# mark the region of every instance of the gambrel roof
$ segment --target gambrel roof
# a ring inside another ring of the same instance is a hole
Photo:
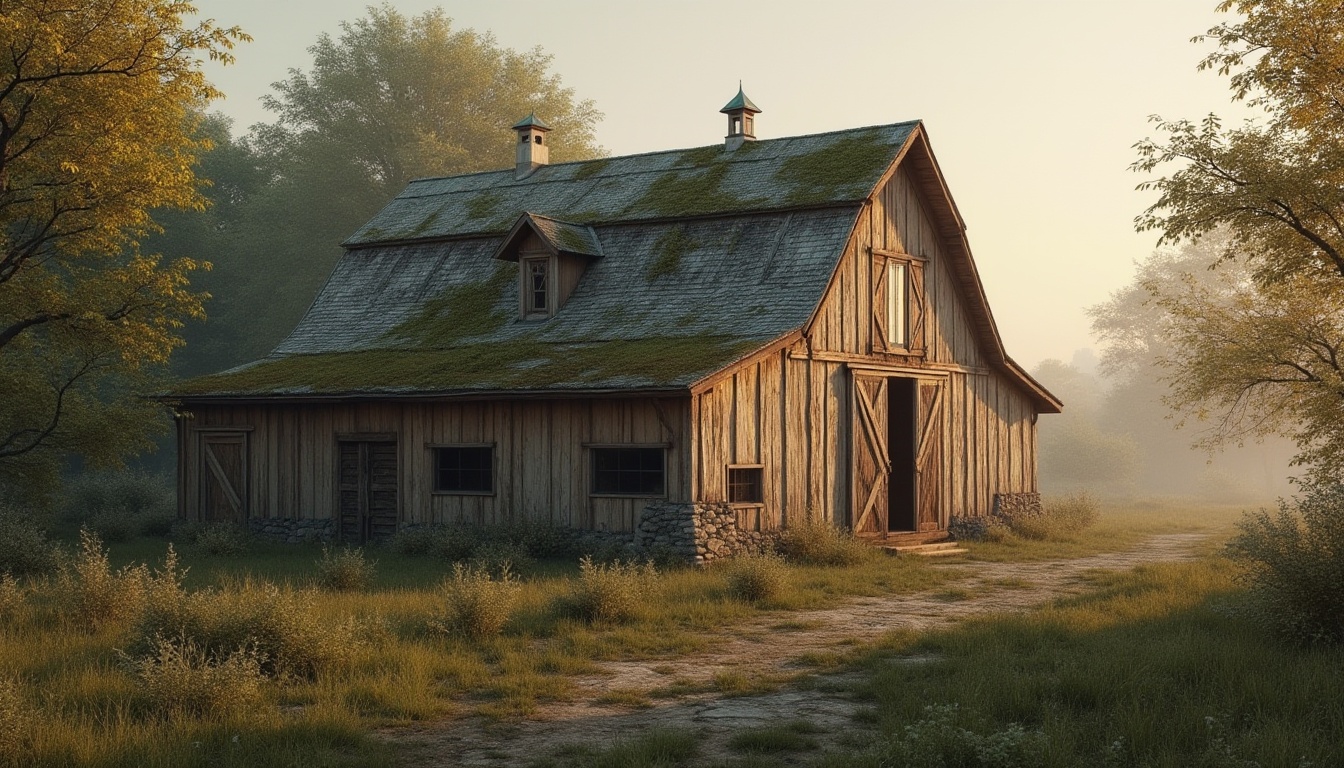
[[[271,355],[255,363],[180,384],[175,396],[193,398],[449,396],[494,393],[589,393],[613,391],[677,391],[804,327],[821,301],[864,202],[922,129],[917,121],[823,134],[750,142],[731,152],[722,145],[543,166],[521,180],[511,170],[416,180],[344,243],[347,251],[302,321]],[[592,256],[578,285],[554,317],[539,321],[520,318],[516,265],[492,257],[525,226],[558,251]],[[989,318],[991,342],[1001,348]]]

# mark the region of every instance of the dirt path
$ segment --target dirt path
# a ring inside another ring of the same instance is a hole
[[[547,755],[567,742],[603,746],[654,727],[695,729],[703,735],[700,760],[726,759],[726,740],[734,731],[805,719],[831,735],[853,731],[856,705],[844,692],[845,679],[828,675],[814,691],[788,689],[768,694],[730,698],[704,692],[664,699],[644,699],[641,708],[601,702],[614,691],[647,692],[672,687],[689,691],[714,689],[714,679],[779,679],[798,674],[797,661],[810,655],[829,655],[877,638],[895,629],[926,630],[947,627],[968,616],[1024,609],[1086,590],[1086,574],[1096,570],[1123,571],[1147,563],[1189,560],[1205,533],[1155,535],[1133,550],[1072,559],[1034,563],[940,563],[936,566],[960,572],[964,577],[936,590],[913,594],[856,599],[830,609],[770,615],[735,627],[716,640],[712,651],[666,660],[601,663],[601,673],[576,679],[573,700],[545,705],[530,721],[518,724],[489,723],[477,718],[439,722],[386,731],[380,735],[406,748],[403,764],[421,766],[518,766]]]

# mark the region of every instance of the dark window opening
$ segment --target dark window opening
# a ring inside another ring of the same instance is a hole
[[[758,467],[728,467],[728,499],[730,503],[763,503],[763,469]]]
[[[664,449],[659,447],[653,448],[633,448],[592,448],[593,475],[592,492],[596,494],[651,496],[663,495],[665,486]]]
[[[545,312],[548,308],[547,286],[548,280],[548,266],[546,262],[541,260],[528,262],[529,276],[529,311],[538,312]]]
[[[488,446],[435,447],[435,492],[493,494],[493,448]]]
[[[535,143],[539,145],[543,144],[543,140],[542,135],[539,134],[535,136]]]

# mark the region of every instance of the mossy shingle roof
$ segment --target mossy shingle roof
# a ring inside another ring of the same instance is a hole
[[[719,146],[547,166],[519,181],[512,170],[416,181],[346,242],[347,251],[302,321],[269,357],[246,366],[181,383],[174,395],[239,397],[440,394],[510,391],[580,391],[682,388],[804,325],[821,299],[864,200],[893,161],[917,122],[758,142],[729,153]],[[556,316],[540,321],[519,318],[517,264],[493,258],[508,232],[526,213],[547,240],[574,240],[566,250],[597,254]]]

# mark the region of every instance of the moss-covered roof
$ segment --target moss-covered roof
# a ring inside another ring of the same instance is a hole
[[[862,205],[917,126],[912,123],[749,143],[730,153],[719,146],[543,167],[521,182],[509,171],[416,181],[348,241],[348,249],[302,321],[269,357],[246,366],[181,383],[170,397],[442,394],[507,391],[577,391],[682,388],[804,325],[821,300]],[[518,266],[495,258],[513,226],[530,225],[555,250],[590,256],[575,288],[555,316],[539,321],[520,318]]]
[[[389,242],[504,233],[526,212],[584,224],[603,224],[675,217],[770,211],[793,207],[857,202],[867,197],[919,123],[911,122],[828,133],[749,142],[733,152],[720,145],[543,166],[524,179],[516,179],[513,169],[415,181],[346,241],[347,246],[362,247]]]

